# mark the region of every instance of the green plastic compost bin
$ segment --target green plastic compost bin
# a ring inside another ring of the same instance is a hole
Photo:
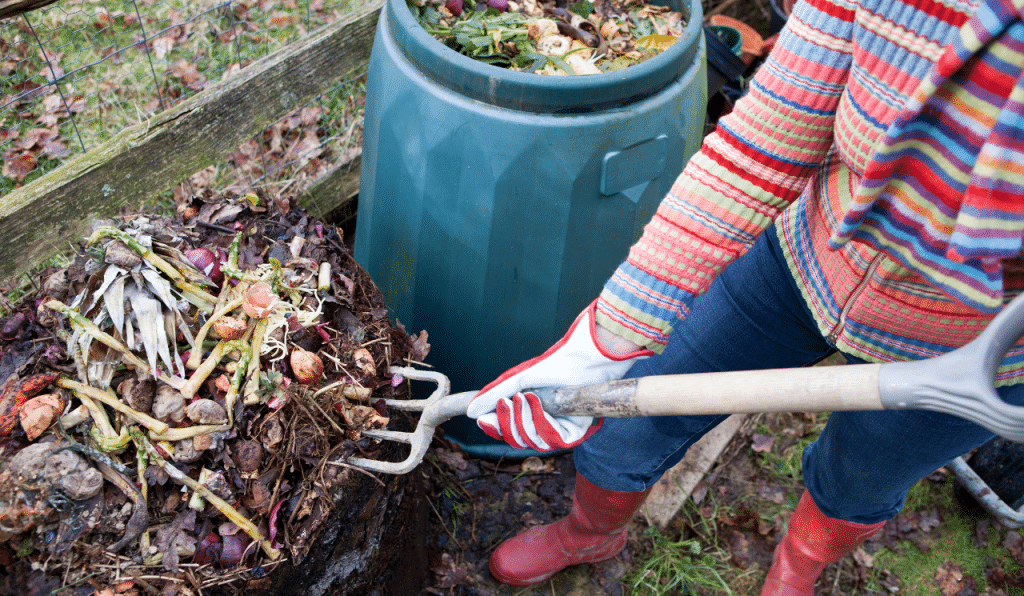
[[[427,329],[432,350],[426,362],[451,379],[453,392],[479,389],[509,367],[537,355],[558,340],[623,259],[690,156],[700,147],[707,103],[705,53],[700,2],[668,5],[690,14],[681,39],[655,58],[613,73],[578,76],[548,76],[511,71],[463,56],[427,34],[402,0],[387,0],[378,24],[367,79],[361,175],[354,255],[381,289],[393,317],[414,334]],[[530,455],[489,439],[465,416],[445,424],[448,434],[473,455],[511,457]]]

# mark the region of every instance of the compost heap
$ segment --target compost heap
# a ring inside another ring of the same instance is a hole
[[[518,71],[549,75],[571,75],[598,74],[619,70],[649,59],[668,48],[681,35],[687,24],[687,16],[663,6],[645,4],[642,0],[583,0],[572,2],[564,0],[490,0],[485,4],[474,4],[475,0],[409,0],[409,7],[425,30],[454,50],[480,61]]]
[[[26,298],[2,323],[0,445],[0,591],[50,593],[51,586],[91,585],[103,593],[178,592],[175,586],[223,586],[268,574],[286,556],[301,560],[351,474],[365,473],[344,463],[352,453],[371,458],[379,443],[360,432],[389,425],[388,410],[371,397],[407,397],[408,384],[388,366],[423,359],[428,349],[425,332],[414,338],[389,323],[379,292],[342,243],[338,230],[294,210],[271,215],[254,194],[233,203],[208,203],[201,208],[219,211],[216,225],[199,213],[192,225],[161,217],[136,215],[98,225],[71,266],[49,273],[37,294]]]

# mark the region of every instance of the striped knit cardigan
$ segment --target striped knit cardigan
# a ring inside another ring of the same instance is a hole
[[[969,0],[807,0],[798,3],[772,53],[751,82],[749,90],[689,162],[627,258],[610,279],[597,302],[597,321],[617,334],[659,352],[676,320],[687,316],[690,303],[774,221],[789,266],[823,336],[844,353],[875,362],[921,359],[949,351],[975,338],[1004,301],[1024,288],[1024,262],[1019,258],[1024,227],[1024,164],[1020,78],[1024,55],[1024,31],[1019,0]],[[997,383],[1024,382],[1024,350],[1016,348],[1004,361]]]

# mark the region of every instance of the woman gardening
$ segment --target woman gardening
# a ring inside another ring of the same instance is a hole
[[[575,447],[576,489],[570,516],[550,525],[531,529],[499,545],[489,561],[492,574],[502,582],[522,586],[542,581],[569,565],[608,559],[624,548],[626,526],[658,478],[682,458],[688,448],[725,416],[693,416],[594,420],[584,417],[552,418],[526,388],[590,384],[624,377],[809,366],[838,350],[849,363],[918,360],[951,351],[974,338],[1007,301],[1024,289],[1024,176],[1024,26],[1021,0],[800,0],[774,48],[742,97],[687,165],[640,238],[598,296],[561,339],[545,353],[507,371],[475,396],[468,413],[485,432],[514,446],[542,450]],[[899,512],[908,489],[922,477],[993,437],[979,425],[943,413],[908,411],[833,412],[819,439],[803,452],[804,493],[776,552],[761,595],[811,595],[824,565],[845,556]],[[1011,404],[1024,405],[1024,351],[1018,345],[1004,360],[995,379],[1000,396]]]

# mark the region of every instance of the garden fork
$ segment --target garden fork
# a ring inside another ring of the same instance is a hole
[[[951,352],[933,358],[907,362],[655,376],[618,380],[593,385],[535,390],[547,412],[556,416],[577,415],[620,417],[781,412],[819,412],[893,409],[922,409],[954,415],[976,423],[1009,440],[1024,443],[1024,408],[1007,404],[998,395],[993,383],[1000,363],[1024,333],[1024,293],[1011,301],[973,341]],[[411,379],[433,381],[438,385],[429,398],[418,400],[384,400],[389,408],[423,412],[413,433],[365,429],[364,436],[410,444],[412,452],[401,462],[383,462],[362,458],[349,458],[349,463],[374,472],[405,474],[420,464],[438,424],[464,413],[477,390],[449,395],[450,381],[441,373],[394,366],[391,371]]]

